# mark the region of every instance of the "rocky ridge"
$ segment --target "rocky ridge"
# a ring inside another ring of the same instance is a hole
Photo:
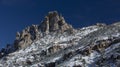
[[[119,67],[120,65],[120,22],[115,23],[110,25],[107,25],[102,23],[98,23],[95,25],[90,26],[81,28],[79,29],[75,29],[70,25],[65,22],[64,18],[55,11],[53,12],[49,12],[47,16],[45,18],[40,25],[33,25],[29,27],[28,27],[21,32],[17,32],[16,37],[16,39],[14,43],[14,48],[18,51],[11,52],[13,53],[8,53],[8,55],[4,56],[0,59],[0,66],[3,67],[94,67]],[[8,51],[11,49],[9,45],[8,46],[10,49],[6,51]]]
[[[40,25],[33,25],[28,27],[21,32],[17,32],[16,37],[16,39],[14,43],[14,46],[16,49],[21,48],[25,48],[30,45],[30,44],[36,40],[37,40],[46,35],[53,32],[53,33],[57,32],[55,33],[62,33],[66,31],[70,33],[73,33],[74,31],[74,29],[71,25],[67,24],[65,20],[64,21],[64,16],[63,18],[61,14],[60,16],[57,12],[58,11],[52,11],[54,12],[49,12],[48,14],[45,18],[41,23]]]

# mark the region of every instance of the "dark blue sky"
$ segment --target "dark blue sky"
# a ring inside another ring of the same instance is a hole
[[[109,24],[115,22],[120,21],[120,0],[0,0],[0,48],[5,47],[6,44],[9,43],[13,43],[14,39],[15,39],[15,35],[17,31],[21,31],[23,29],[27,26],[34,24],[40,24],[40,21],[42,21],[44,17],[49,11],[53,11],[56,10],[64,16],[67,22],[71,24],[75,27],[79,27],[88,26],[96,23],[97,22],[101,22]]]

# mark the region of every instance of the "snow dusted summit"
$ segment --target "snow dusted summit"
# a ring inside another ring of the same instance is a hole
[[[15,41],[14,42],[13,46],[11,46],[11,48],[8,48],[0,51],[0,67],[120,67],[120,22],[115,23],[110,25],[102,24],[103,23],[98,23],[94,25],[77,29],[73,28],[72,25],[71,25],[67,23],[62,15],[59,15],[57,11],[52,11],[54,12],[49,12],[47,16],[45,16],[44,20],[38,25],[34,25],[26,27],[25,29],[20,32],[17,32]],[[7,47],[10,47],[9,44]]]

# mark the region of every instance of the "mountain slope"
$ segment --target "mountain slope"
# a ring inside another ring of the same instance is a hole
[[[71,25],[67,24],[61,15],[59,15],[56,11],[54,12],[50,12],[43,22],[39,25],[33,25],[32,28],[32,34],[31,31],[31,27],[26,28],[22,33],[17,33],[15,42],[14,47],[16,49],[14,52],[10,53],[6,56],[2,57],[0,60],[0,66],[3,67],[46,67],[94,67],[92,66],[101,67],[119,67],[120,63],[120,23],[115,23],[110,25],[100,24],[90,26],[81,28],[82,29],[74,29]],[[22,45],[21,43],[22,41]]]

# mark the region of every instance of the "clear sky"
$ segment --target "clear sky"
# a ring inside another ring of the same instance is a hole
[[[75,27],[77,28],[78,27],[88,26],[96,23],[97,22],[101,22],[109,24],[115,22],[120,21],[120,0],[0,0],[0,48],[5,47],[6,44],[9,43],[13,43],[14,39],[15,39],[15,35],[17,31],[21,31],[23,29],[27,26],[34,24],[40,24],[40,21],[42,21],[44,17],[49,11],[53,11],[55,10],[62,14],[65,18],[67,22],[71,24]]]

